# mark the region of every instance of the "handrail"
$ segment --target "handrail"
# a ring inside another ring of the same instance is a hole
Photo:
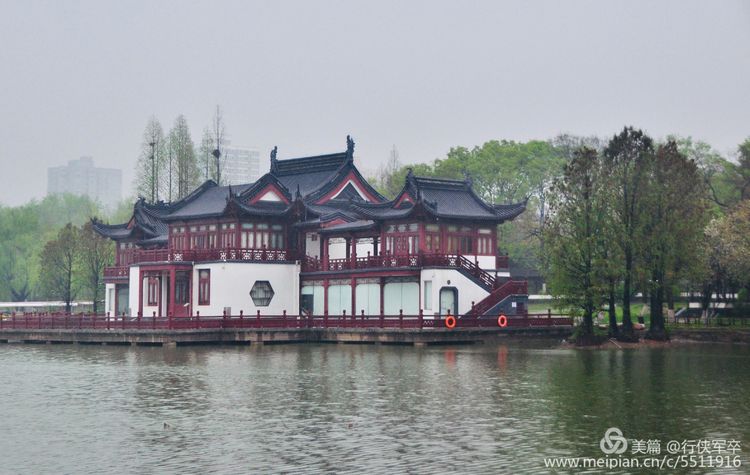
[[[493,290],[489,295],[479,302],[474,305],[467,315],[478,316],[482,315],[506,298],[512,295],[526,295],[528,292],[528,285],[526,281],[508,281]]]

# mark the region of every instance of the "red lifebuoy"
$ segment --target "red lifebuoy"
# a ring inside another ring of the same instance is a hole
[[[445,319],[445,325],[448,329],[452,329],[455,328],[456,324],[456,318],[450,315]]]
[[[502,328],[506,327],[508,323],[507,318],[505,315],[501,314],[498,318],[497,322],[499,327],[503,327]]]

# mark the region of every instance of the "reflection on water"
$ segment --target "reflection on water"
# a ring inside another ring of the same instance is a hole
[[[145,348],[0,345],[0,394],[4,409],[0,424],[0,453],[3,473],[79,473],[83,472],[154,473],[232,473],[254,471],[335,471],[392,473],[400,471],[439,472],[451,471],[529,473],[544,471],[544,456],[601,456],[597,445],[607,427],[617,426],[630,438],[667,440],[709,438],[738,439],[750,445],[750,418],[745,411],[750,391],[750,348],[744,347],[693,345],[662,349],[578,351],[538,343],[511,346],[411,347],[325,345],[296,345],[256,347]]]

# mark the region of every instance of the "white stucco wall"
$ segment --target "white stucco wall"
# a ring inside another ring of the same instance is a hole
[[[425,310],[425,315],[431,315],[439,311],[439,295],[441,287],[455,287],[458,292],[458,309],[460,314],[463,314],[470,310],[472,301],[478,302],[490,294],[486,290],[475,283],[456,270],[451,269],[433,268],[422,269],[420,277],[421,285],[420,306],[424,307],[424,294],[425,281],[432,281],[432,307],[431,311]]]
[[[305,243],[306,255],[311,257],[320,258],[320,236],[315,233],[305,233]],[[317,237],[317,239],[313,241],[313,237]]]
[[[343,238],[332,238],[332,239],[329,245],[329,259],[342,259],[346,258],[346,245]],[[368,252],[373,256],[373,247],[372,240],[367,240],[363,239],[357,241],[356,250],[357,248],[357,257],[367,257]]]
[[[116,311],[114,307],[115,301],[115,283],[105,283],[105,304],[104,309],[105,315],[108,311],[111,315],[115,315]]]
[[[215,263],[195,264],[192,277],[193,312],[199,311],[203,315],[221,316],[225,307],[231,307],[231,315],[239,315],[241,309],[245,315],[255,315],[258,309],[263,314],[281,315],[285,309],[289,315],[295,315],[299,313],[299,277],[300,267],[296,264],[288,264],[238,263],[223,262]],[[273,289],[274,294],[269,306],[259,307],[255,306],[250,296],[252,285],[259,280],[269,281]],[[199,273],[203,268],[211,271],[210,305],[198,305]]]

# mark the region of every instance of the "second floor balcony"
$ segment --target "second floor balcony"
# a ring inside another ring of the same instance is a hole
[[[117,257],[117,264],[114,268],[126,268],[131,265],[149,263],[182,262],[238,261],[255,262],[293,262],[299,259],[299,254],[296,249],[240,248],[210,249],[188,249],[184,250],[174,249],[134,249],[121,250]]]

